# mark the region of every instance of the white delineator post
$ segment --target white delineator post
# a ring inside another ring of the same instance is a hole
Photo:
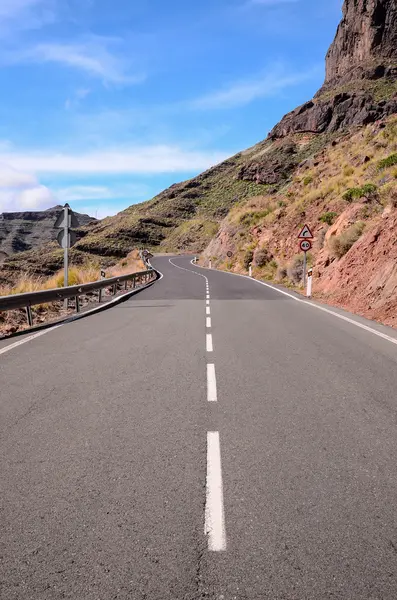
[[[308,298],[311,298],[312,294],[312,283],[313,271],[311,267],[308,271],[307,276],[307,292],[306,294]]]
[[[212,262],[213,261],[209,260],[209,269],[213,268],[212,267]]]
[[[249,277],[252,277],[252,265],[249,265]]]

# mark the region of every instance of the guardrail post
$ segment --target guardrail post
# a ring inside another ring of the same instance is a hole
[[[102,296],[103,288],[101,288],[100,287],[99,292],[98,302],[101,303],[102,299]]]
[[[125,290],[129,289],[128,288],[128,280],[126,280],[125,283]]]
[[[113,287],[113,295],[115,295],[117,291],[117,284],[114,284]]]
[[[132,286],[134,290],[135,286],[136,288],[136,277],[134,274]]]
[[[27,306],[26,309],[26,313],[28,324],[30,327],[33,326],[33,322],[32,311],[30,306]]]
[[[77,296],[75,297],[75,301],[76,311],[77,313],[80,312],[80,307],[79,296]]]

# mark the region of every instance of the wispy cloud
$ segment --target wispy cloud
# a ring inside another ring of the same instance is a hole
[[[0,5],[0,31],[3,39],[10,37],[18,30],[22,30],[35,29],[55,20],[55,0],[1,0]]]
[[[199,98],[190,103],[191,108],[204,110],[207,109],[228,109],[246,105],[258,99],[277,95],[285,89],[292,86],[298,85],[315,77],[318,73],[320,69],[313,69],[309,71],[294,74],[283,72],[282,69],[276,69],[268,73],[250,80],[241,81],[231,84],[229,87],[210,93]]]
[[[83,89],[78,89],[73,92],[65,102],[65,109],[68,110],[79,107],[81,103],[91,92],[91,90],[89,89],[81,88]]]
[[[3,53],[2,61],[9,64],[26,63],[57,63],[72,68],[79,69],[92,76],[100,78],[105,83],[131,84],[142,82],[145,78],[143,73],[131,73],[131,64],[123,52],[123,41],[116,38],[90,35],[70,43],[41,43],[27,49]]]
[[[16,169],[41,174],[60,173],[93,175],[100,174],[143,174],[202,171],[222,161],[233,153],[217,152],[190,151],[177,146],[155,145],[75,154],[66,154],[49,151],[45,153],[40,152],[18,153],[14,152],[0,153],[0,160]]]
[[[71,186],[59,189],[54,189],[54,193],[60,203],[71,202],[85,202],[88,200],[104,200],[130,198],[134,199],[138,198],[144,200],[149,195],[149,189],[147,185],[133,184],[127,184],[123,185],[99,186],[81,185]]]

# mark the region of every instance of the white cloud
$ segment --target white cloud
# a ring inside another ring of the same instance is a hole
[[[39,152],[19,153],[14,152],[0,153],[0,160],[10,165],[16,169],[36,173],[107,174],[118,173],[133,174],[183,172],[202,171],[220,162],[233,153],[191,151],[175,146],[158,145],[114,150],[69,154],[58,153],[50,151],[46,153]]]
[[[35,175],[17,170],[4,163],[0,163],[0,212],[47,208],[55,203],[55,198],[52,192],[46,187],[40,184]]]
[[[48,207],[54,204],[54,196],[52,192],[46,187],[42,185],[37,186],[32,188],[28,188],[21,191],[18,196],[18,202],[22,209],[37,209],[41,207]]]
[[[30,173],[25,173],[13,168],[6,164],[0,162],[0,189],[14,188],[21,189],[28,187],[36,186],[38,182],[36,177]]]
[[[7,64],[30,63],[57,63],[72,68],[79,69],[92,76],[100,78],[105,83],[130,84],[142,82],[145,78],[143,74],[130,74],[130,61],[125,58],[121,39],[90,35],[82,38],[78,41],[71,43],[42,43],[27,49],[18,51],[14,50],[3,54],[2,61]]]
[[[54,194],[61,204],[73,202],[78,202],[90,200],[116,199],[129,198],[139,198],[145,200],[150,191],[147,186],[143,185],[125,184],[127,185],[103,186],[87,186],[83,185],[75,186],[54,190]]]
[[[221,90],[210,93],[199,98],[190,103],[191,108],[198,109],[226,109],[246,105],[255,100],[276,95],[286,88],[297,85],[314,77],[318,70],[314,70],[292,74],[286,74],[280,70],[274,70],[269,73],[251,80],[241,81],[233,84]]]

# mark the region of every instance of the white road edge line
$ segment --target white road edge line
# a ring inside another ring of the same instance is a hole
[[[211,319],[210,317],[206,317],[206,326],[207,328],[211,328]]]
[[[207,332],[206,337],[206,351],[209,352],[213,352],[213,343],[212,334],[210,333],[208,334]]]
[[[209,551],[217,552],[226,550],[226,536],[223,491],[222,473],[219,432],[208,431],[207,434],[207,467],[206,490],[205,519],[205,533],[208,537],[208,547]]]
[[[210,315],[210,307],[208,306],[206,306],[206,314],[209,315]]]
[[[212,362],[207,365],[207,398],[208,402],[217,402],[217,390],[216,381],[215,366]]]
[[[218,271],[218,272],[234,276],[243,277],[254,283],[260,284],[273,290],[274,291],[289,297],[295,301],[303,304],[312,308],[314,308],[329,314],[377,336],[393,344],[397,345],[397,339],[352,319],[327,308],[313,303],[307,300],[300,299],[289,293],[264,282],[251,278],[248,276],[234,273],[230,273],[226,271]],[[207,269],[205,267],[200,267],[197,268]]]
[[[1,355],[11,350],[28,342],[32,340],[48,333],[62,326],[64,324],[59,324],[31,335],[16,342],[4,347],[0,349],[0,355]]]
[[[36,333],[28,336],[14,343],[4,347],[0,349],[0,355],[1,355],[9,351],[30,341],[54,330],[60,327],[68,324],[67,322],[58,324]],[[97,311],[97,306],[91,310],[87,311],[83,314],[86,316]],[[163,277],[162,273],[156,269],[160,276],[157,281],[161,280]],[[114,301],[110,301],[107,308],[109,308]]]

